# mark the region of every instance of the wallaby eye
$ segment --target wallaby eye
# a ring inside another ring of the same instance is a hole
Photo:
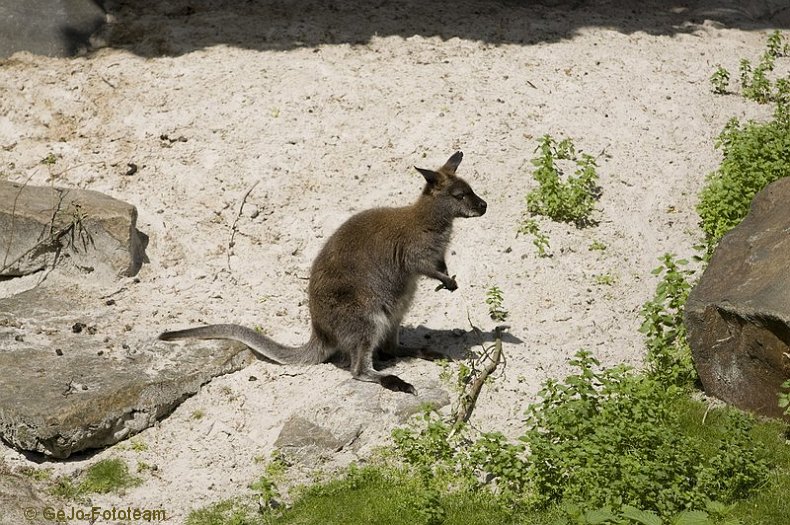
[[[462,192],[457,192],[459,193],[453,193],[452,195],[455,199],[459,200],[463,200],[465,198],[466,194]]]

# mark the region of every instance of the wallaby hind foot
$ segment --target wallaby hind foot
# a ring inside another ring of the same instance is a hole
[[[279,363],[323,363],[337,353],[346,353],[350,358],[352,376],[359,380],[375,382],[390,390],[415,394],[415,387],[395,376],[378,372],[373,367],[373,354],[378,350],[398,352],[397,330],[413,299],[418,278],[422,276],[438,280],[442,287],[452,292],[459,287],[454,277],[449,274],[445,260],[455,218],[480,217],[486,213],[487,203],[473,192],[469,184],[454,174],[464,157],[458,150],[437,170],[416,168],[426,180],[420,197],[410,206],[373,208],[352,216],[331,235],[313,262],[308,287],[308,299],[312,331],[309,341],[300,347],[287,347],[249,328],[233,324],[215,325],[163,333],[159,339],[170,340],[188,337],[230,339],[240,341],[262,356]]]

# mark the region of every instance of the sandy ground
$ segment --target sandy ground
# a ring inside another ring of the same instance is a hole
[[[151,238],[139,283],[99,283],[112,291],[129,284],[117,300],[127,306],[114,323],[97,329],[109,335],[130,327],[128,337],[149,343],[159,331],[206,322],[233,322],[260,327],[284,343],[299,343],[309,335],[306,289],[310,263],[330,233],[353,213],[370,207],[404,205],[417,198],[423,182],[412,166],[437,168],[458,148],[466,153],[459,172],[490,205],[485,217],[458,221],[447,262],[460,287],[454,294],[433,291],[436,283],[424,281],[404,325],[403,341],[421,341],[427,332],[444,351],[458,355],[468,349],[452,330],[493,329],[484,301],[486,289],[495,284],[503,289],[511,327],[506,370],[480,397],[473,425],[518,436],[524,410],[546,378],[565,376],[569,357],[584,346],[607,364],[639,364],[645,351],[638,327],[640,306],[652,296],[657,279],[649,274],[665,251],[688,257],[699,236],[694,205],[704,178],[721,161],[713,140],[730,117],[764,117],[768,111],[736,96],[713,96],[708,79],[718,62],[736,73],[739,58],[759,56],[771,25],[756,26],[746,17],[728,25],[711,22],[676,4],[590,1],[573,8],[562,3],[474,2],[435,3],[287,2],[246,5],[171,1],[153,5],[135,20],[121,8],[113,46],[73,59],[51,59],[20,53],[0,63],[0,176],[13,180],[99,190],[138,206],[140,230]],[[165,419],[128,443],[66,462],[45,462],[37,467],[68,475],[108,456],[157,466],[142,473],[144,483],[122,495],[96,496],[92,502],[103,507],[166,509],[170,523],[183,523],[188,510],[248,492],[287,417],[317,400],[335,397],[349,373],[330,364],[299,368],[256,362],[246,370],[214,380]],[[526,192],[534,186],[530,164],[539,136],[573,137],[578,148],[598,157],[602,196],[596,210],[597,226],[584,229],[542,221],[554,256],[540,259],[529,237],[516,237]],[[440,382],[438,364],[403,359],[393,369],[408,382]],[[5,447],[0,456],[12,469],[36,464]],[[230,232],[244,195],[254,184],[238,221],[234,247],[229,251]],[[595,284],[600,273],[615,277],[612,285]],[[594,240],[607,245],[603,253],[587,249]],[[39,163],[52,152],[55,165]],[[131,162],[139,169],[127,176]]]

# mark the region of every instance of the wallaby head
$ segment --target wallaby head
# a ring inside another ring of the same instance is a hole
[[[482,216],[486,212],[487,204],[483,199],[476,195],[468,183],[461,178],[456,176],[456,171],[463,158],[463,153],[459,151],[450,157],[444,165],[436,171],[417,167],[414,168],[422,174],[426,181],[422,194],[422,199],[430,200],[432,205],[436,210],[449,218],[462,217],[466,218]]]

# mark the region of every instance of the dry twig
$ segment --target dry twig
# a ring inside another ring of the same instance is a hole
[[[230,259],[233,253],[233,248],[235,244],[235,235],[238,230],[238,226],[237,225],[245,204],[248,197],[260,181],[256,181],[245,193],[241,200],[238,212],[232,224],[230,238],[228,243],[227,258],[227,264],[229,271],[231,268],[230,263]]]

